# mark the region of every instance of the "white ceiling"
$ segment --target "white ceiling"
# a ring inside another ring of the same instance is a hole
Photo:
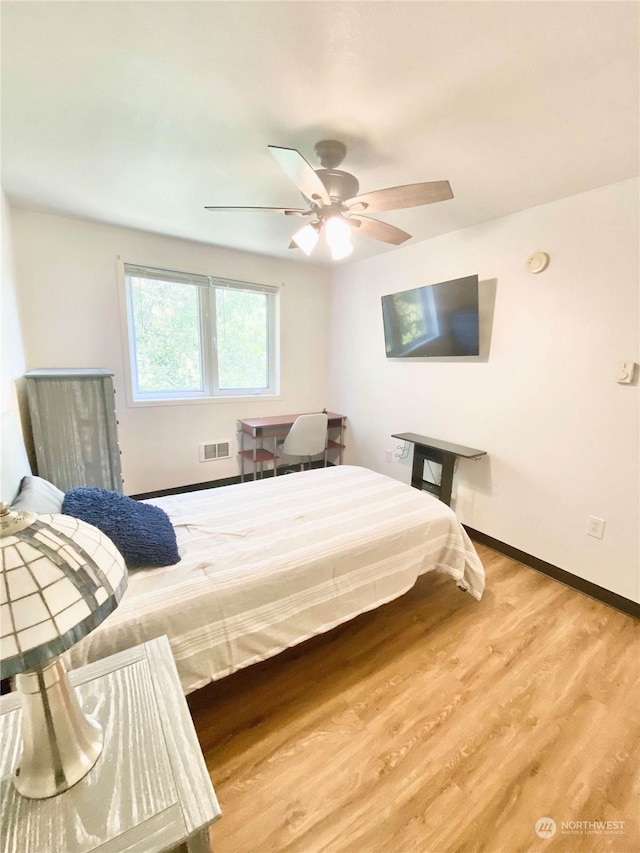
[[[319,139],[338,138],[349,146],[343,168],[357,176],[361,192],[412,182],[449,179],[456,198],[427,207],[375,215],[406,230],[416,242],[639,174],[639,95],[638,4],[634,2],[323,2],[22,2],[2,2],[2,184],[13,205],[62,213],[279,257],[305,257],[286,248],[301,220],[270,213],[207,212],[204,205],[300,206],[303,199],[266,149],[268,144],[297,148],[317,168],[313,146]],[[349,263],[393,248],[359,236]],[[316,251],[309,263],[327,262],[327,253]]]

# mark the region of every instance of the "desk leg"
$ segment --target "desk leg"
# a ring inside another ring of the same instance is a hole
[[[244,457],[243,453],[244,449],[244,432],[241,428],[240,435],[240,465],[241,469],[240,474],[240,479],[241,483],[244,482]]]

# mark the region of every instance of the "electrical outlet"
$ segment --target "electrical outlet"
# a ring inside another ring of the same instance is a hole
[[[392,450],[388,449],[386,450],[385,451],[385,462],[390,463],[392,462]]]
[[[601,518],[590,516],[588,522],[587,535],[591,536],[595,538],[602,539],[604,535],[605,520]]]

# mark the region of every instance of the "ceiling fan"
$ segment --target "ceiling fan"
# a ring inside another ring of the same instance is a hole
[[[335,140],[322,140],[314,146],[322,168],[315,170],[296,149],[269,145],[269,150],[285,173],[303,194],[307,208],[205,206],[207,210],[263,211],[281,213],[288,216],[313,217],[311,221],[294,234],[289,248],[301,248],[308,256],[312,253],[323,231],[334,261],[346,257],[352,250],[352,228],[370,238],[394,245],[400,245],[412,236],[398,227],[362,214],[421,206],[454,198],[448,181],[432,181],[382,189],[359,195],[359,183],[353,175],[337,168],[347,154],[345,144]]]

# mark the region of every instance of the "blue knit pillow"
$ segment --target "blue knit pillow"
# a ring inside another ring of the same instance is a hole
[[[98,528],[112,540],[124,558],[129,568],[148,566],[160,567],[172,565],[180,561],[174,529],[166,513],[159,507],[138,502],[117,492],[95,487],[79,487],[66,492],[62,507],[63,514],[76,517]]]

